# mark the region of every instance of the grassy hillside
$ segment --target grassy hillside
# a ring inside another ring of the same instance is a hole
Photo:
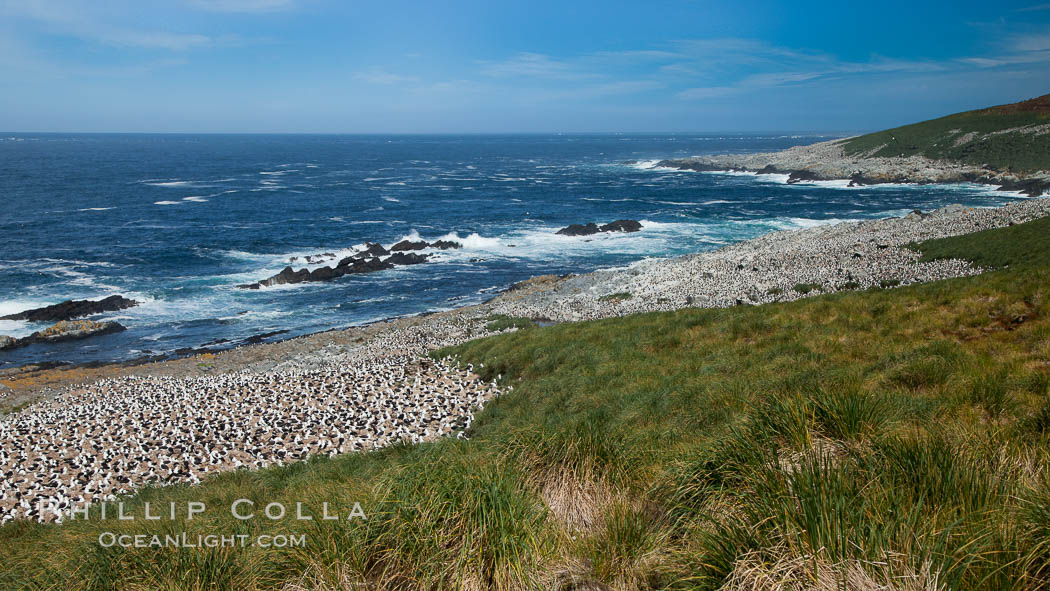
[[[961,113],[865,135],[843,142],[848,155],[869,154],[876,156],[887,157],[920,155],[935,159],[948,159],[981,166],[985,165],[1000,171],[1017,171],[1050,170],[1050,129],[1040,131],[1034,128],[1050,124],[1050,94],[1027,101]]]
[[[928,241],[920,245],[909,245],[922,253],[922,261],[957,258],[969,260],[980,266],[988,268],[998,268],[1010,266],[1033,267],[1050,267],[1050,248],[1046,248],[1050,233],[1050,216],[1012,227],[993,229],[969,234]]]
[[[258,471],[220,475],[197,487],[181,486],[145,491],[133,498],[131,510],[141,516],[141,503],[200,500],[218,508],[244,496],[261,503],[306,501],[315,515],[324,500],[337,507],[360,501],[368,521],[235,521],[220,510],[189,521],[72,522],[60,526],[20,523],[0,528],[0,589],[456,589],[838,589],[845,579],[862,589],[1041,589],[1050,585],[1050,274],[1045,260],[1013,257],[1050,250],[1050,232],[1032,231],[1046,220],[928,245],[932,253],[979,257],[987,245],[1012,245],[1011,268],[974,277],[896,289],[825,295],[795,302],[717,310],[694,309],[524,330],[468,343],[451,351],[514,389],[482,412],[469,441],[451,440]],[[96,539],[101,532],[306,533],[309,545],[292,549],[103,549]]]

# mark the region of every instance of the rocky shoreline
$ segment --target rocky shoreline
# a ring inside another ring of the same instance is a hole
[[[403,240],[386,249],[380,243],[367,242],[359,251],[341,259],[335,266],[320,266],[312,270],[304,267],[297,271],[290,264],[277,274],[255,283],[239,285],[238,288],[255,290],[276,285],[329,281],[348,275],[370,273],[391,269],[397,266],[413,265],[425,263],[431,255],[408,252],[429,249],[445,250],[462,248],[462,244],[454,241],[439,240],[432,243],[421,241]],[[333,253],[305,256],[304,262],[310,264],[336,258]],[[298,256],[288,262],[297,262]]]
[[[26,337],[18,339],[0,334],[0,351],[26,346],[38,343],[55,343],[88,338],[94,336],[98,336],[120,332],[127,330],[124,326],[116,322],[111,321],[103,322],[98,322],[87,320],[74,321],[70,320],[62,320],[41,331],[37,331]]]
[[[848,180],[851,186],[859,186],[892,183],[914,183],[919,184],[971,182],[992,185],[1004,191],[1016,191],[1030,197],[1038,197],[1050,191],[1050,172],[1040,171],[1027,174],[999,171],[992,168],[915,156],[891,158],[874,157],[869,154],[848,155],[842,146],[846,138],[790,148],[779,152],[740,154],[728,154],[663,160],[655,164],[653,168],[667,168],[686,171],[707,172],[723,172],[730,171],[788,175],[787,182],[792,183],[828,180]]]
[[[970,208],[954,205],[930,212],[913,212],[903,217],[824,225],[806,229],[775,232],[713,251],[669,259],[647,259],[626,267],[564,278],[546,278],[542,286],[505,293],[489,303],[494,313],[556,321],[577,321],[653,311],[666,311],[687,307],[724,307],[769,303],[846,290],[885,288],[976,274],[982,270],[963,260],[919,262],[920,254],[908,247],[909,243],[1011,225],[1050,215],[1050,199],[1031,199],[995,208]]]
[[[514,285],[487,302],[446,312],[396,319],[363,327],[332,331],[132,367],[114,365],[85,368],[37,368],[0,372],[0,407],[20,407],[0,419],[0,522],[15,518],[55,519],[39,502],[68,506],[127,493],[146,483],[195,482],[216,471],[301,460],[312,455],[373,449],[399,441],[423,441],[464,432],[478,409],[502,392],[496,384],[481,382],[470,368],[459,369],[449,361],[435,362],[425,355],[434,349],[493,334],[490,321],[496,315],[530,318],[539,323],[576,321],[690,307],[724,307],[792,300],[835,291],[891,287],[980,273],[982,269],[960,260],[919,262],[920,255],[906,246],[912,242],[1005,226],[1050,215],[1050,199],[1032,199],[996,208],[975,209],[955,206],[893,218],[776,232],[714,251],[669,259],[644,260],[626,267],[573,276],[540,276]],[[173,450],[160,446],[161,440],[181,434],[158,427],[174,407],[195,409],[191,422],[182,426],[196,433]],[[90,449],[81,448],[70,438],[42,436],[44,432],[90,433],[97,443]],[[65,467],[69,475],[55,481],[53,474]]]

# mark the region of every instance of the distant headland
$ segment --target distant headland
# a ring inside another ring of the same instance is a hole
[[[888,183],[931,183],[974,182],[995,185],[1004,190],[1016,191],[1035,197],[1050,191],[1050,94],[1033,99],[967,112],[859,136],[791,148],[780,152],[720,155],[664,160],[655,166],[698,171],[748,171],[760,174],[788,174],[788,183],[820,180],[848,180],[854,186]]]

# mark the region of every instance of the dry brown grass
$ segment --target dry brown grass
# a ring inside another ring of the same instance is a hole
[[[834,563],[815,555],[794,555],[784,548],[777,548],[767,551],[748,553],[739,558],[720,591],[943,591],[947,588],[939,581],[937,573],[931,571],[928,564],[918,571],[911,568],[899,556],[887,555],[884,561],[876,562],[865,562],[856,560]]]

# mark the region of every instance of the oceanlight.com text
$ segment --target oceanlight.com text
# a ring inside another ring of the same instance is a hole
[[[247,534],[220,535],[216,534],[200,535],[191,535],[187,533],[158,535],[140,534],[135,535],[104,532],[98,536],[98,542],[102,547],[143,548],[242,548],[249,547],[272,548],[306,547],[306,534],[281,534],[252,536]]]

